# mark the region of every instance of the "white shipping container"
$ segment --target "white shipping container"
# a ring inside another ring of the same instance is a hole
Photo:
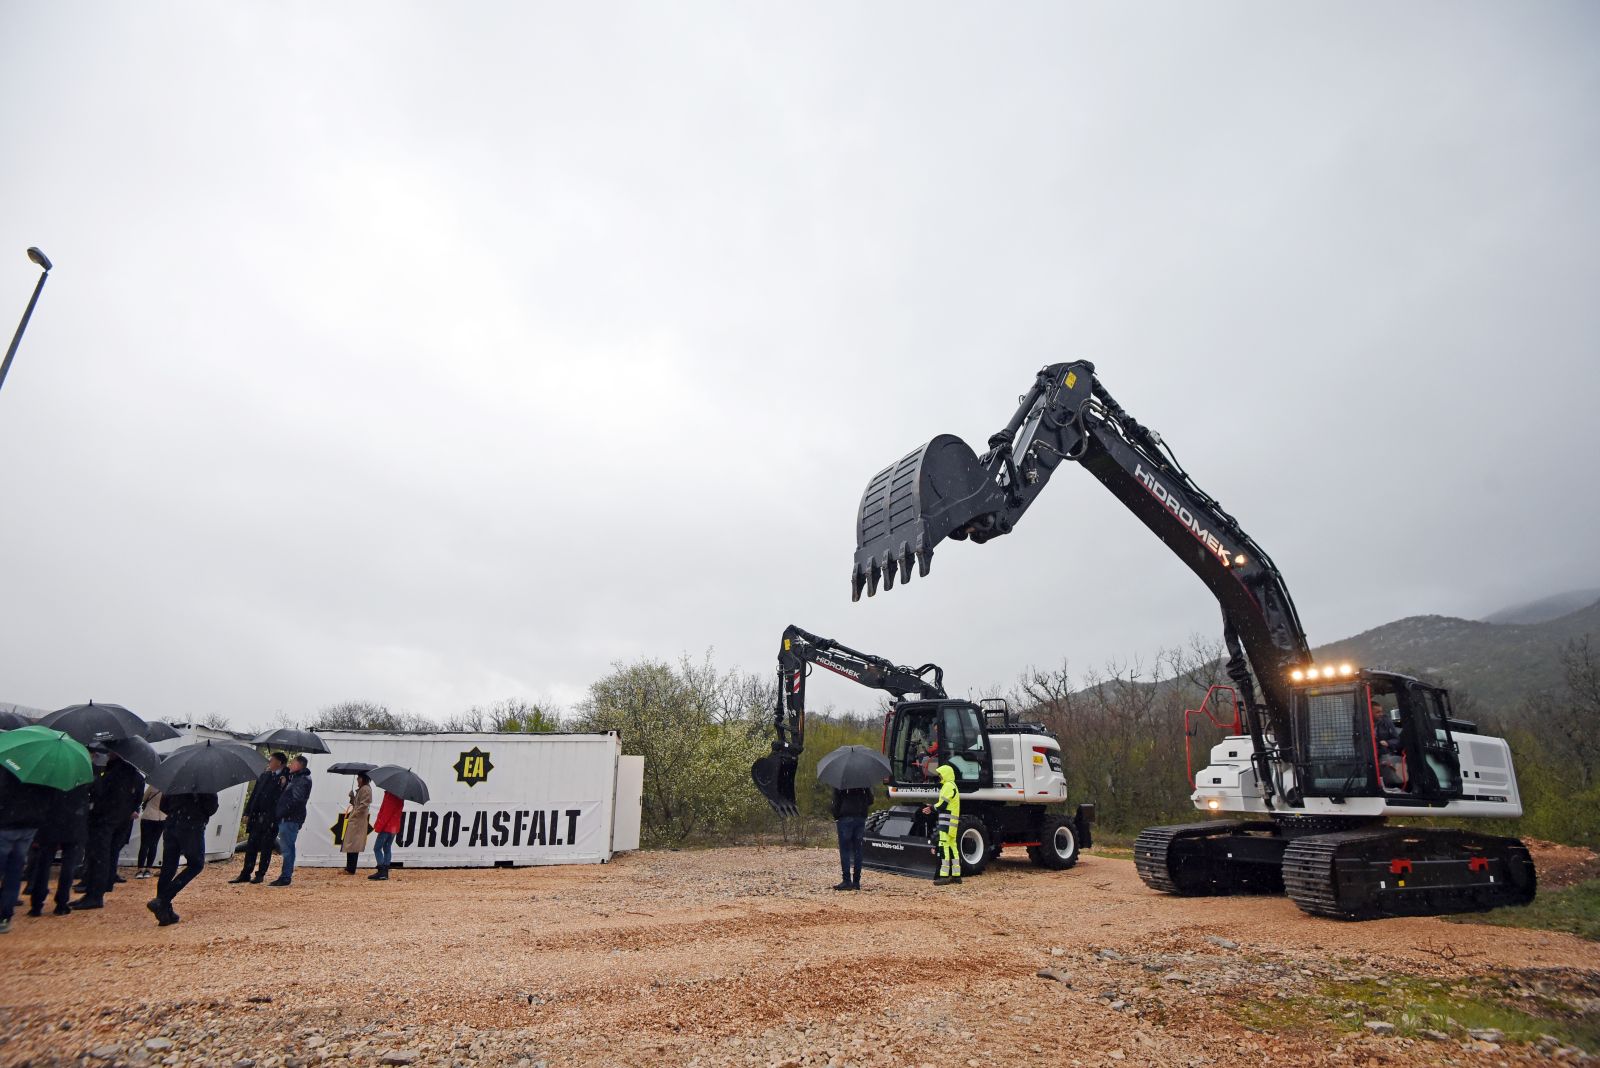
[[[395,866],[432,867],[503,866],[607,862],[614,853],[638,848],[643,759],[623,755],[617,734],[430,733],[319,731],[331,753],[307,755],[314,783],[306,822],[297,840],[297,866],[343,866],[343,823],[355,777],[327,772],[330,764],[355,761],[408,767],[428,784],[431,796],[427,805],[406,804],[392,854]],[[369,820],[376,820],[385,793],[374,784]],[[374,835],[369,835],[360,866],[371,868]]]

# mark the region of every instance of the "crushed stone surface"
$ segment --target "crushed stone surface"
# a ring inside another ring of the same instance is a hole
[[[1138,880],[1131,862],[1088,854],[1069,872],[1045,872],[1008,857],[957,888],[868,872],[862,892],[833,892],[837,857],[830,849],[747,848],[626,854],[605,865],[395,872],[386,884],[328,869],[302,869],[291,888],[228,884],[234,865],[213,864],[177,901],[182,923],[159,929],[143,905],[152,891],[141,881],[120,885],[101,912],[17,920],[0,942],[0,1065],[177,1065],[294,1068],[317,1064],[727,1066],[778,1068],[1019,1065],[1510,1064],[1584,1061],[1582,1051],[1484,1041],[1463,1032],[1431,1040],[1385,1034],[1378,1027],[1338,1035],[1250,1027],[1226,1010],[1230,999],[1302,991],[1321,980],[1399,974],[1455,978],[1510,969],[1600,983],[1600,947],[1569,935],[1416,918],[1351,924],[1307,917],[1285,898],[1178,899],[1153,893]]]

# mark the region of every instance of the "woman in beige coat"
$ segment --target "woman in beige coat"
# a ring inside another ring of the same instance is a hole
[[[343,845],[346,855],[346,874],[356,874],[359,854],[365,848],[368,835],[372,789],[367,774],[358,774],[356,788],[350,791],[343,836]]]

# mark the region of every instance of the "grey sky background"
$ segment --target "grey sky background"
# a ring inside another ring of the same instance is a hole
[[[765,671],[789,621],[902,661],[939,660],[957,691],[1007,684],[1028,664],[1093,665],[1219,631],[1206,590],[1086,473],[1065,469],[1016,533],[982,548],[947,543],[929,579],[852,606],[847,592],[856,504],[871,473],[940,431],[982,444],[1044,362],[1089,357],[1124,407],[1161,434],[1283,568],[1314,643],[1412,613],[1472,615],[1598,580],[1595,405],[1600,391],[1600,9],[1591,3],[822,5],[61,5],[0,3],[0,326],[9,334],[36,277],[22,250],[37,243],[58,263],[0,400],[0,699],[51,708],[93,697],[166,718],[220,711],[247,725],[357,697],[436,717],[511,695],[572,703],[613,660],[714,650],[719,665]],[[841,682],[817,698],[865,710],[873,696]]]

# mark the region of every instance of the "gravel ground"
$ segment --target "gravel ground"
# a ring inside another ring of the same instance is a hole
[[[1518,982],[1541,1003],[1600,1013],[1600,946],[1563,934],[1409,919],[1349,925],[1305,916],[1284,898],[1171,899],[1145,889],[1127,860],[1088,855],[1071,872],[1047,873],[1007,860],[957,889],[868,872],[862,893],[834,893],[835,857],[825,849],[731,848],[712,851],[628,854],[605,866],[455,871],[399,871],[385,884],[326,869],[303,870],[291,889],[227,885],[233,866],[211,866],[178,901],[183,923],[159,929],[144,907],[144,883],[121,886],[102,912],[18,920],[0,942],[0,1064],[187,1064],[287,1068],[323,1063],[461,1065],[866,1066],[1356,1064],[1514,1064],[1587,1058],[1561,1042],[1521,1043],[1458,1031],[1429,1039],[1382,1033],[1382,1023],[1331,1030],[1239,1014],[1243,999],[1295,999],[1325,981],[1417,976],[1436,982]],[[1552,870],[1594,859],[1552,856]]]

